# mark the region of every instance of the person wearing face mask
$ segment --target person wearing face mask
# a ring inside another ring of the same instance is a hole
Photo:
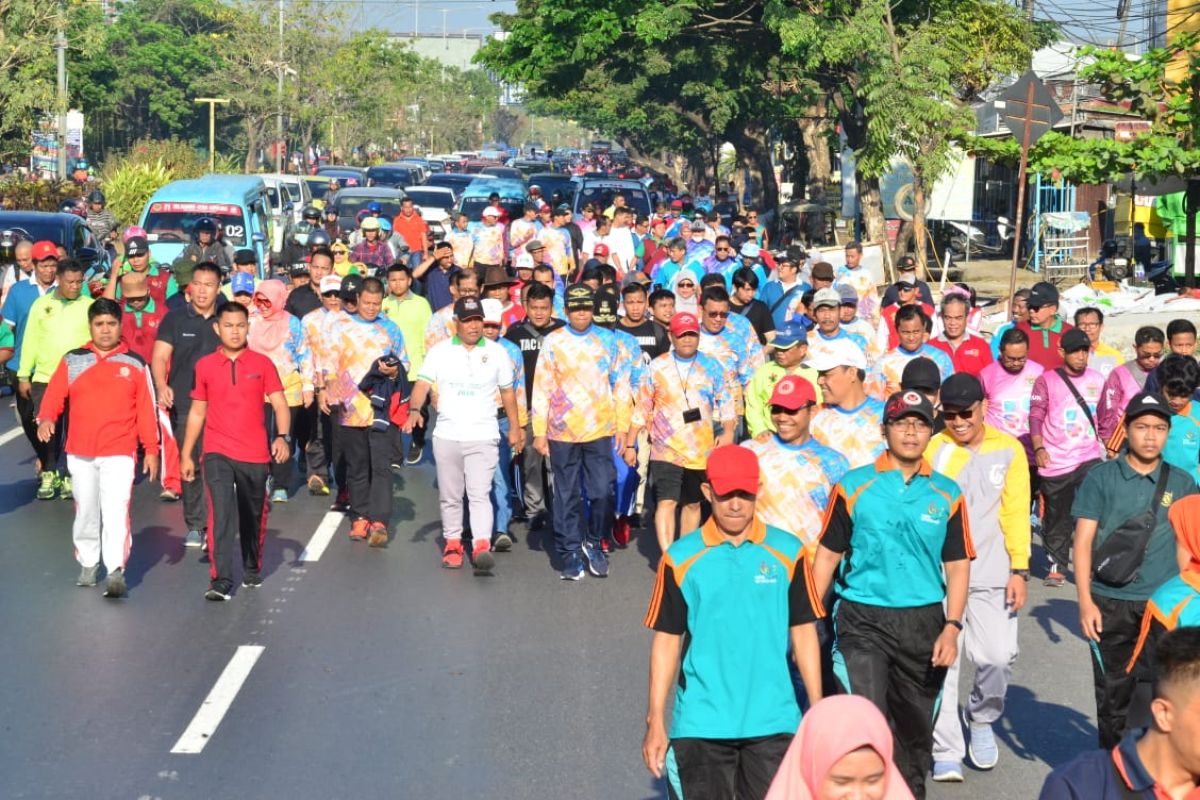
[[[766,796],[766,800],[911,800],[913,795],[893,762],[893,735],[883,714],[869,700],[851,695],[836,695],[823,699],[806,712]]]

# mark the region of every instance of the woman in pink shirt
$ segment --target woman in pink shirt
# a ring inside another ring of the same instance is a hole
[[[1028,336],[1021,330],[1010,328],[1001,336],[999,360],[989,364],[981,370],[980,378],[987,400],[986,423],[1017,438],[1025,448],[1030,464],[1035,462],[1029,427],[1030,400],[1034,384],[1045,369],[1040,365],[1028,360]]]

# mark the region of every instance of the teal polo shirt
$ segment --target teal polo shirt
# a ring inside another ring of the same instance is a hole
[[[965,504],[957,483],[923,461],[918,472],[906,481],[902,472],[894,466],[887,450],[872,463],[849,471],[834,488],[819,545],[844,556],[838,574],[838,594],[843,599],[866,605],[891,608],[915,608],[943,602],[946,594],[942,563],[975,558]]]
[[[1076,492],[1071,511],[1072,517],[1098,521],[1095,543],[1096,547],[1129,519],[1147,509],[1153,498],[1160,470],[1165,467],[1171,470],[1162,501],[1157,509],[1155,529],[1151,534],[1141,566],[1135,579],[1124,586],[1112,586],[1093,579],[1091,589],[1093,594],[1116,599],[1136,601],[1148,600],[1157,588],[1179,573],[1176,551],[1176,537],[1168,519],[1168,509],[1174,501],[1198,491],[1195,480],[1187,472],[1163,462],[1147,476],[1139,473],[1128,464],[1125,456],[1093,466]]]
[[[656,631],[688,636],[677,687],[671,731],[671,738],[734,739],[794,733],[801,718],[788,665],[789,628],[815,621],[825,613],[812,587],[809,564],[803,555],[803,542],[793,535],[756,519],[744,543],[734,547],[712,522],[678,540],[662,558],[645,624]]]

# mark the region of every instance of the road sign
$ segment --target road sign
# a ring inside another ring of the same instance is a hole
[[[1030,69],[1014,85],[1005,91],[1003,98],[1005,105],[1003,116],[1009,129],[1016,138],[1021,139],[1027,119],[1029,123],[1029,131],[1025,146],[1031,145],[1047,132],[1062,118],[1063,114],[1043,82]]]

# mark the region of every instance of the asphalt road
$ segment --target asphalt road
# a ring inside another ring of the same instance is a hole
[[[614,557],[611,577],[563,583],[549,565],[548,542],[520,532],[514,552],[500,555],[493,576],[440,569],[436,496],[431,466],[408,469],[396,482],[392,540],[385,550],[349,542],[344,521],[317,560],[300,560],[326,515],[328,499],[299,494],[270,514],[263,587],[238,591],[229,604],[206,603],[207,562],[198,550],[184,550],[180,507],[160,502],[154,486],[135,487],[128,598],[105,601],[100,589],[78,589],[70,539],[71,503],[34,501],[33,458],[22,436],[7,439],[0,429],[0,634],[8,678],[0,683],[0,796],[7,798],[103,797],[117,799],[306,798],[658,798],[666,795],[640,763],[649,635],[640,625],[652,583],[656,545],[648,534]],[[1074,594],[1031,583],[1031,608],[1022,614],[1021,647],[1008,713],[998,729],[1003,757],[992,773],[968,772],[966,784],[931,787],[931,798],[1033,798],[1050,766],[1095,743],[1088,651],[1076,631]]]

